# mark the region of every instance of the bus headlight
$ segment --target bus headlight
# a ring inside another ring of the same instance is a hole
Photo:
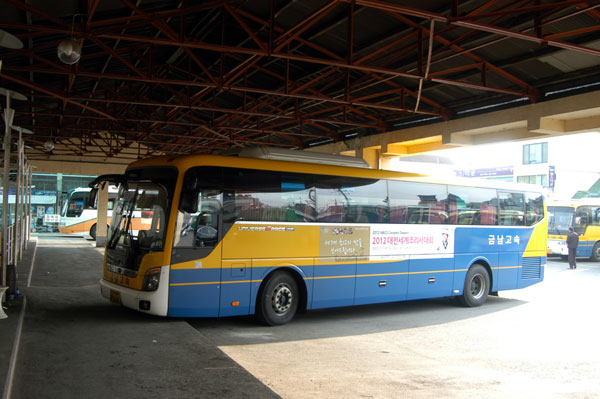
[[[147,291],[154,291],[159,287],[161,268],[159,267],[148,270],[145,274],[142,286],[142,290]]]

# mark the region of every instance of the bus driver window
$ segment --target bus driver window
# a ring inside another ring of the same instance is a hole
[[[190,193],[182,194],[182,200],[178,211],[175,244],[176,247],[214,247],[218,239],[218,216],[221,212],[221,200],[222,195],[214,190],[202,190],[197,193]]]

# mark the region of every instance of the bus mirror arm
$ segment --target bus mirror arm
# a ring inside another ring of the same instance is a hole
[[[88,184],[89,188],[94,188],[98,186],[107,182],[110,184],[117,185],[121,184],[126,188],[126,180],[124,175],[116,174],[107,174],[99,176]]]

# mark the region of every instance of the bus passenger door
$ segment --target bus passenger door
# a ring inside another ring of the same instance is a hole
[[[575,217],[575,221],[574,228],[575,232],[580,236],[580,240],[579,245],[576,252],[577,256],[586,257],[591,257],[593,242],[591,246],[587,241],[586,235],[588,226],[590,225],[593,220],[592,208],[585,206],[587,207],[579,207],[576,212]]]

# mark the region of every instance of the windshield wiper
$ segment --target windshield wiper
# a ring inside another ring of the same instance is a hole
[[[131,219],[134,211],[135,205],[137,198],[137,192],[135,192],[134,196],[128,204],[129,208],[125,212],[120,215],[121,219],[117,225],[122,225],[123,220],[122,219],[123,217],[127,218],[126,223],[123,229],[119,229],[111,238],[107,245],[108,248],[113,249],[116,245],[119,239],[123,234],[124,232],[128,234],[131,240],[132,238],[132,234],[130,234],[131,223]]]
[[[122,233],[122,230],[118,229],[120,230],[115,229],[115,230],[107,243],[107,248],[112,249],[115,247],[118,241],[118,240]]]

